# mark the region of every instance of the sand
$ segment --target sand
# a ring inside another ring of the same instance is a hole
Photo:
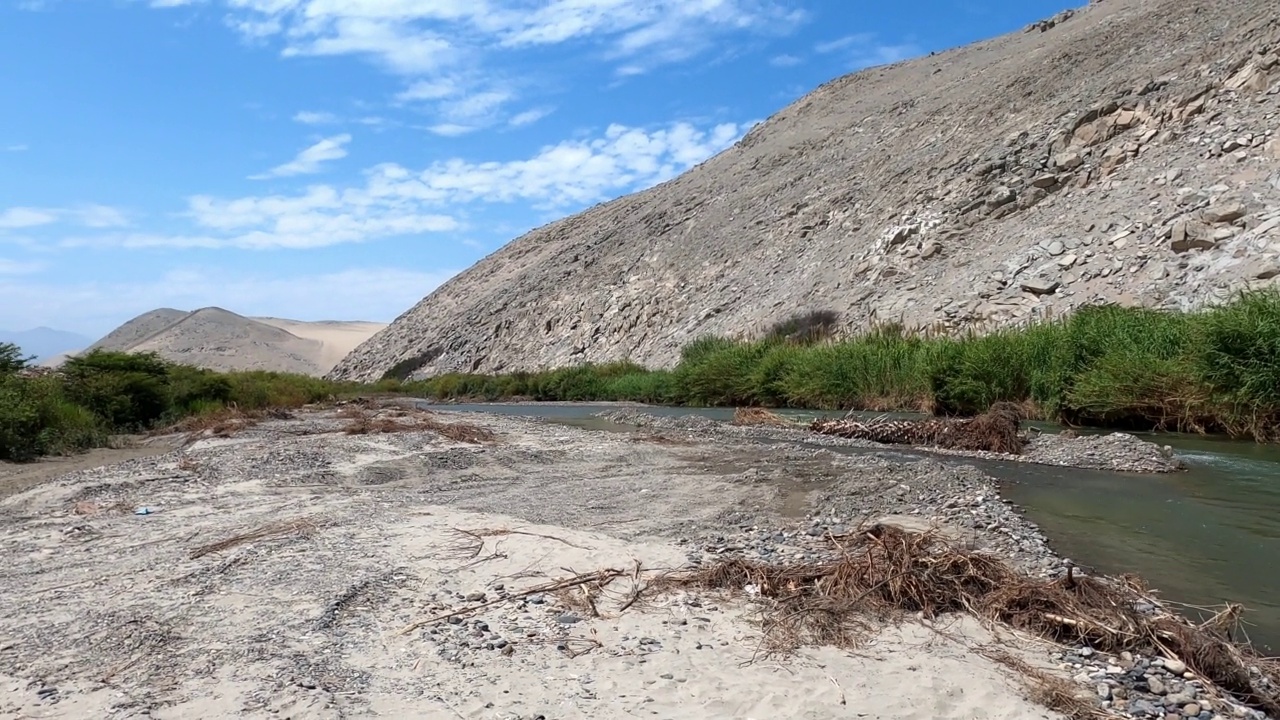
[[[706,447],[670,438],[658,442],[507,417],[458,416],[499,432],[496,444],[480,446],[450,441],[432,432],[349,436],[338,431],[348,422],[330,414],[264,424],[231,439],[200,439],[181,451],[82,469],[0,501],[0,583],[22,591],[0,594],[0,713],[4,717],[484,718],[1057,718],[1026,700],[1019,680],[971,651],[992,638],[969,622],[954,618],[933,627],[914,622],[886,628],[856,652],[810,647],[793,656],[757,656],[762,632],[749,598],[674,593],[620,612],[632,579],[617,580],[597,603],[598,618],[571,597],[516,598],[526,587],[608,567],[646,573],[686,564],[690,538],[722,528],[749,508],[776,519],[784,506],[777,489],[725,470],[729,454],[766,465],[771,455],[757,447]],[[292,520],[289,531],[192,557],[198,547]],[[412,623],[493,600],[495,604],[462,618],[401,632]],[[852,480],[872,488],[875,477]]]
[[[264,317],[256,317],[251,319],[283,330],[303,339],[318,342],[322,345],[312,360],[327,372],[359,345],[387,326],[385,323],[354,321],[330,321],[310,322]]]

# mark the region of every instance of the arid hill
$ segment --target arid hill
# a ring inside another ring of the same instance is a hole
[[[383,328],[384,324],[365,322],[305,322],[272,318],[248,318],[220,308],[211,307],[190,312],[165,308],[148,312],[127,322],[88,348],[128,352],[153,352],[173,362],[219,370],[265,370],[322,376],[356,346]]]
[[[841,332],[855,331],[873,320],[980,328],[1060,314],[1094,301],[1186,309],[1280,277],[1280,138],[1275,136],[1280,105],[1280,16],[1271,0],[1101,0],[996,39],[835,79],[773,116],[728,150],[662,186],[616,200],[527,233],[444,285],[342,360],[332,377],[374,380],[396,365],[418,367],[417,375],[453,370],[492,372],[628,358],[655,367],[675,362],[679,347],[701,334],[752,335],[798,311],[839,311]]]

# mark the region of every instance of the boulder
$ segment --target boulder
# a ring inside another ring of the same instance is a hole
[[[1084,161],[1080,153],[1074,152],[1068,152],[1057,155],[1053,160],[1053,164],[1057,167],[1066,170],[1073,170],[1083,165]]]
[[[1191,220],[1180,220],[1172,226],[1170,238],[1170,249],[1177,253],[1184,253],[1194,249],[1210,249],[1216,246],[1211,237],[1211,231],[1205,224]]]
[[[1214,224],[1230,223],[1242,218],[1246,215],[1247,210],[1242,202],[1235,200],[1225,200],[1214,204],[1200,212],[1200,219],[1207,223]]]
[[[1029,278],[1020,283],[1021,290],[1036,295],[1045,295],[1052,294],[1059,288],[1060,284],[1058,281],[1041,278]]]

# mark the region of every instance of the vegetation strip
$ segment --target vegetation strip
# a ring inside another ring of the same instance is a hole
[[[707,336],[686,345],[674,370],[650,370],[625,361],[492,376],[453,373],[412,381],[404,362],[377,385],[337,382],[305,376],[266,372],[220,373],[169,363],[153,355],[97,351],[70,360],[57,372],[34,372],[16,346],[0,344],[0,460],[27,460],[105,445],[113,434],[145,431],[233,410],[248,415],[270,409],[291,408],[351,395],[379,392],[447,400],[628,401],[687,406],[749,406],[925,412],[937,415],[979,415],[998,403],[1017,403],[1024,417],[1112,428],[1219,432],[1266,442],[1280,438],[1280,291],[1256,291],[1240,295],[1226,305],[1191,313],[1103,305],[1084,307],[1069,317],[981,334],[948,335],[884,324],[852,338],[833,339],[837,315],[827,311],[796,315],[778,324],[762,339],[737,341]]]
[[[1215,432],[1267,441],[1280,437],[1280,291],[1248,292],[1221,306],[1193,313],[1102,305],[1085,307],[1068,317],[981,334],[971,331],[957,336],[884,324],[850,339],[832,339],[834,322],[829,312],[795,316],[779,324],[763,339],[736,341],[708,336],[686,345],[674,370],[651,370],[625,362],[491,376],[453,373],[402,384],[401,391],[442,400],[630,401],[691,406],[748,406],[924,412],[939,415],[977,415],[1000,401],[1021,404],[1027,417],[1100,427]],[[407,380],[389,372],[386,383]]]

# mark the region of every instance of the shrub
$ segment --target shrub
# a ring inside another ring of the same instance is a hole
[[[62,369],[68,398],[93,413],[108,427],[120,430],[139,430],[150,426],[166,415],[170,406],[168,379],[169,365],[153,354],[131,354],[96,350],[85,355],[69,359]]]
[[[11,376],[0,376],[0,460],[25,461],[51,454],[58,454],[99,445],[105,440],[106,435],[96,417],[88,410],[71,402],[65,397],[61,383],[53,378],[22,378]]]
[[[0,343],[0,375],[15,373],[25,368],[33,358],[25,356],[22,352],[20,347],[11,343]]]
[[[829,310],[818,310],[805,313],[798,313],[784,320],[774,324],[766,335],[766,339],[777,342],[787,342],[801,344],[812,344],[830,338],[835,332],[838,325],[839,313]]]

